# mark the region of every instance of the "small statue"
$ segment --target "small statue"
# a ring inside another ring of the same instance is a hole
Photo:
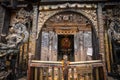
[[[63,76],[64,80],[68,80],[68,75],[69,69],[68,65],[69,65],[68,57],[69,56],[65,55],[63,57]]]

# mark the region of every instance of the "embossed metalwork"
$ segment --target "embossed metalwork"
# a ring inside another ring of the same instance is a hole
[[[57,59],[57,34],[56,36],[55,32],[51,31],[42,31],[42,40],[41,44],[42,42],[41,47],[41,60],[45,60],[48,61],[48,60],[52,61],[56,61]]]
[[[73,13],[74,12],[71,12],[67,11],[69,12],[60,13],[49,19],[50,20],[46,22],[47,24],[46,25],[50,23],[71,23],[72,21],[72,23],[85,24],[85,23],[88,24],[85,22],[89,22],[86,18],[81,15]],[[66,25],[66,27],[67,27],[67,26]]]
[[[46,60],[44,61],[49,60],[49,55],[48,57],[49,53],[48,55],[49,51],[48,52],[49,45],[48,47],[49,43],[49,39],[48,36],[49,36],[48,32],[42,31],[42,39],[41,44],[42,42],[41,47],[41,60]]]
[[[86,32],[84,32],[84,47],[89,48],[87,47],[92,47],[92,35],[90,31]]]

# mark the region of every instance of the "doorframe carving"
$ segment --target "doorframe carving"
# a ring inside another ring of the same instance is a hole
[[[97,21],[98,17],[97,15],[98,15],[96,10],[98,9],[97,8],[93,9],[62,9],[52,10],[44,11],[40,11],[40,10],[39,8],[38,19],[38,25],[37,23],[38,26],[36,30],[37,31],[36,38],[37,40],[39,36],[40,35],[42,30],[41,30],[43,26],[44,28],[44,25],[46,22],[48,20],[52,17],[56,15],[56,14],[63,13],[68,11],[76,13],[81,15],[88,19],[92,26],[92,27],[94,30],[96,34],[96,37],[98,37],[98,31],[99,33],[98,26],[98,19]]]
[[[47,20],[53,16],[59,13],[61,13],[61,12],[71,11],[71,12],[75,12],[78,13],[84,16],[84,17],[86,17],[88,20],[90,20],[91,23],[92,23],[93,26],[92,27],[94,27],[97,33],[98,32],[98,27],[97,26],[99,26],[97,25],[97,13],[96,13],[96,9],[80,9],[81,10],[77,9],[76,11],[75,9],[57,9],[57,10],[51,10],[50,11],[48,10],[48,11],[41,11],[39,12],[39,17],[38,17],[38,29],[37,29],[37,39],[40,32],[41,31],[41,29],[44,26],[44,24]],[[39,7],[39,10],[41,10],[41,8],[42,6]],[[62,6],[62,5],[61,5]],[[70,5],[69,6],[70,6]],[[98,34],[98,33],[97,34]]]
[[[86,16],[84,16],[84,15],[73,10],[63,10],[63,11],[48,11],[48,13],[46,12],[46,13],[45,12],[39,12],[42,13],[41,15],[42,15],[41,18],[38,19],[41,20],[41,23],[40,24],[38,24],[38,27],[39,29],[37,30],[42,31],[41,28],[43,29],[45,27],[46,28],[46,27],[50,27],[51,25],[49,26],[49,25],[46,25],[47,22],[49,22],[50,19],[52,19],[53,17],[57,15],[60,15],[61,14],[62,15],[63,13],[70,12],[70,13],[77,14],[78,16],[83,16],[83,18],[85,18],[85,20],[88,20],[90,22],[92,28],[95,28],[93,23],[90,21],[90,19],[87,18]],[[54,12],[54,16],[53,13],[50,12]],[[44,15],[43,13],[45,13]],[[45,14],[47,14],[46,16]],[[42,17],[42,16],[44,16]],[[52,20],[54,22],[54,21]],[[42,22],[44,22],[42,23]],[[51,14],[50,14],[51,13]],[[50,14],[50,15],[49,15]],[[52,14],[52,15],[51,15]],[[50,16],[51,15],[51,16]],[[43,19],[43,20],[42,20]],[[43,25],[43,26],[42,26]],[[40,27],[41,26],[41,27]],[[52,27],[51,28],[52,28]],[[41,54],[42,54],[42,53]]]

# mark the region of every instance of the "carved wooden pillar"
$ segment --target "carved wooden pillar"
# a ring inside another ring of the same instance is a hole
[[[103,66],[104,76],[104,80],[106,80],[106,75],[105,62],[105,56],[104,43],[104,28],[103,21],[102,8],[102,4],[100,3],[99,2],[97,11],[98,15],[98,22],[99,30],[98,28],[99,32],[98,34],[99,36],[99,54],[103,55],[102,56],[103,63],[104,67]],[[100,70],[99,69],[99,71],[100,71]],[[101,75],[101,74],[100,73],[100,75]]]
[[[98,19],[99,33],[99,52],[102,56],[103,54],[102,58],[103,56],[103,62],[105,58],[104,59],[104,50],[105,52],[104,47],[104,30],[103,21],[102,8],[102,4],[98,4]]]
[[[5,7],[4,9],[1,5],[0,8],[0,14],[1,12],[0,17],[0,34],[2,34],[3,29],[5,20],[5,11],[6,13]],[[1,35],[0,36],[0,42],[1,40]]]
[[[32,26],[32,30],[30,34],[30,39],[29,50],[31,54],[35,55],[35,56],[36,59],[40,59],[40,53],[39,52],[41,51],[35,51],[39,49],[35,49],[37,48],[35,47],[39,48],[38,45],[36,47],[36,44],[40,43],[39,42],[39,39],[37,39],[37,35],[38,21],[38,6],[33,6],[33,11],[34,9],[33,16],[33,21]],[[34,72],[35,80],[36,80],[39,74],[39,70],[35,69],[36,70],[32,72]],[[41,40],[41,35],[40,38]],[[40,34],[39,33],[39,35],[40,35]],[[41,46],[40,45],[40,47],[41,47]],[[33,74],[32,73],[32,75],[33,75]]]
[[[30,37],[30,45],[29,49],[32,54],[35,54],[36,44],[37,31],[38,23],[38,6],[33,6],[33,11],[34,9],[33,16],[33,20],[32,31]]]

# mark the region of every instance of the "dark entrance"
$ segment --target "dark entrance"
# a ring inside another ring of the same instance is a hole
[[[61,60],[63,60],[63,56],[66,55],[68,56],[68,60],[70,61],[74,61],[74,35],[58,35],[58,58],[59,62]]]

